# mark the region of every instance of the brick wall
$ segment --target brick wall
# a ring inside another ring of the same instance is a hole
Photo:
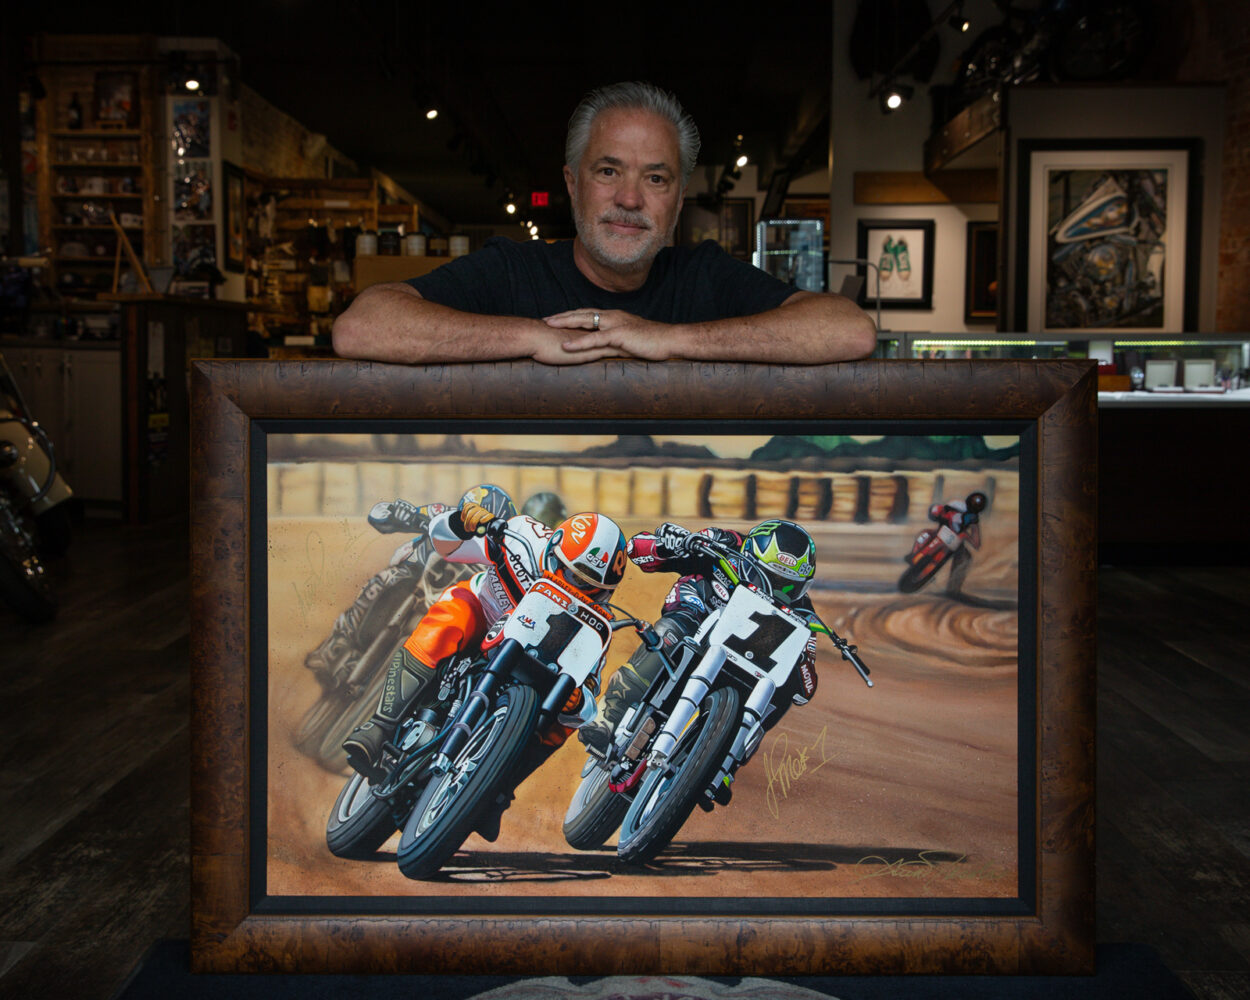
[[[240,110],[243,134],[243,164],[245,168],[275,177],[308,178],[323,178],[331,176],[355,176],[357,165],[328,143],[325,136],[312,132],[299,122],[267,101],[250,87],[242,86],[240,90]]]
[[[1216,316],[1216,330],[1222,332],[1250,331],[1250,4],[1233,0],[1193,0],[1192,42],[1177,75],[1179,82],[1224,82],[1227,86],[1224,148],[1223,152],[1221,221]]]

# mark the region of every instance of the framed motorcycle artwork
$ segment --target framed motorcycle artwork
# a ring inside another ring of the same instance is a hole
[[[1052,333],[1087,333],[1093,329],[1123,333],[1175,333],[1196,328],[1201,217],[1201,141],[1196,139],[1150,140],[1029,140],[1019,143],[1015,318],[1017,330]]]
[[[196,361],[193,367],[193,965],[198,971],[610,973],[1089,973],[1093,960],[1093,682],[1096,369],[1090,361],[984,362],[970,380],[966,364],[923,361],[797,367],[607,362],[562,369],[527,363],[414,367],[328,362]]]

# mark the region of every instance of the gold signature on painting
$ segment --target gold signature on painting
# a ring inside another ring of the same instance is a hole
[[[774,739],[769,750],[761,754],[767,778],[766,795],[766,804],[773,818],[779,818],[781,800],[788,799],[804,777],[813,773],[836,756],[826,750],[827,725],[810,744],[791,750],[789,734],[779,733]]]

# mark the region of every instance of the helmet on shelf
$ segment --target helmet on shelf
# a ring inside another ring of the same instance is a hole
[[[627,562],[625,534],[611,518],[595,513],[579,513],[567,518],[558,524],[548,542],[544,557],[544,569],[561,577],[577,589],[591,591],[591,596],[596,596],[595,592],[611,592],[621,583]]]
[[[761,567],[771,583],[774,594],[793,602],[805,594],[814,576],[816,565],[816,552],[814,543],[807,531],[796,523],[786,520],[774,519],[760,523],[746,535],[741,548],[742,552],[752,557]]]

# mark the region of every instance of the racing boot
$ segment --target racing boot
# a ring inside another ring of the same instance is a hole
[[[530,745],[523,752],[515,770],[509,779],[507,788],[500,792],[479,818],[474,831],[485,840],[492,843],[497,840],[500,830],[502,816],[515,798],[515,789],[561,746],[561,742],[553,745],[544,743]]]
[[[331,689],[337,687],[341,678],[350,675],[351,665],[356,659],[358,652],[349,636],[338,630],[337,626],[320,645],[306,656],[305,665],[314,675],[324,688]]]
[[[352,732],[343,745],[349,766],[375,784],[386,779],[387,771],[381,765],[383,746],[393,733],[396,725],[406,709],[436,675],[434,669],[422,663],[402,646],[395,654],[390,665],[379,704],[372,717]]]
[[[628,707],[639,701],[645,694],[652,681],[662,668],[662,661],[658,655],[640,646],[625,664],[620,667],[606,685],[602,700],[602,709],[598,716],[578,729],[578,738],[583,744],[601,757],[606,757],[614,731]]]

